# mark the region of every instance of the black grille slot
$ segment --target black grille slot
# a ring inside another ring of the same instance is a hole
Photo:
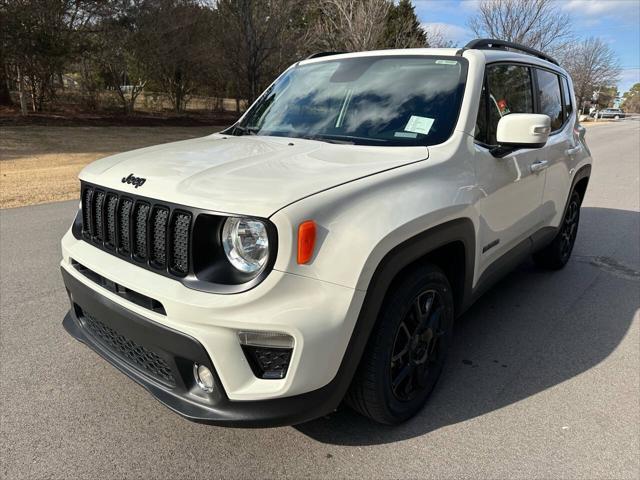
[[[116,195],[110,194],[107,196],[105,218],[106,223],[105,238],[104,237],[105,243],[112,247],[116,247],[116,221],[117,207],[118,199]]]
[[[83,226],[82,230],[85,235],[89,236],[91,235],[92,215],[92,210],[93,188],[87,188],[83,191],[82,200]]]
[[[127,254],[131,252],[130,231],[130,215],[133,202],[129,199],[123,198],[120,203],[118,214],[118,247],[121,251],[123,253]]]
[[[162,267],[166,266],[166,247],[167,229],[169,214],[168,208],[160,207],[155,207],[152,212],[150,224],[151,231],[150,238],[151,242],[150,255],[150,259],[153,265],[158,267]]]
[[[162,357],[152,350],[131,340],[101,321],[81,309],[76,304],[75,309],[82,322],[86,328],[96,340],[99,343],[108,350],[121,358],[127,363],[162,382],[172,387],[176,387],[176,381],[170,366]]]
[[[134,220],[134,256],[140,259],[146,259],[148,250],[147,247],[147,223],[150,206],[145,203],[137,202],[134,209],[133,222]]]
[[[103,208],[104,210],[105,193],[102,191],[95,191],[93,196],[94,198],[93,209],[92,213],[93,219],[92,232],[94,237],[98,240],[104,240]]]
[[[186,275],[189,271],[189,235],[191,220],[191,214],[184,212],[178,211],[174,213],[170,234],[172,247],[171,251],[170,266],[172,271],[180,275]]]
[[[71,258],[71,262],[78,272],[102,287],[131,302],[160,314],[166,315],[166,311],[164,307],[159,301],[130,289],[114,282],[106,278],[94,271],[89,269]]]

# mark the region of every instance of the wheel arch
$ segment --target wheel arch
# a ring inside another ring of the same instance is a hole
[[[582,201],[584,198],[590,177],[591,169],[591,164],[582,167],[575,175],[573,181],[573,185],[570,194],[575,190],[579,193]]]
[[[455,293],[457,284],[463,291],[454,296],[456,315],[462,313],[471,302],[472,284],[475,260],[475,229],[472,220],[468,218],[458,218],[433,227],[410,238],[390,250],[377,265],[368,285],[367,292],[335,381],[342,398],[346,392],[357,369],[387,293],[400,276],[409,269],[416,268],[425,263],[433,263],[442,268],[449,280]],[[464,269],[463,273],[455,270],[456,266]],[[463,259],[456,258],[460,254],[464,255]]]
[[[407,270],[429,263],[437,266],[443,270],[453,288],[459,290],[455,296],[457,313],[461,311],[471,293],[472,282],[474,270],[476,234],[473,221],[469,218],[457,218],[430,228],[404,241],[388,251],[378,263],[367,285],[367,297],[374,295],[378,298],[384,298],[387,292]],[[369,298],[365,298],[365,303]]]

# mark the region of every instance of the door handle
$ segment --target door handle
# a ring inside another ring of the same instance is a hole
[[[532,173],[536,173],[541,171],[547,168],[549,162],[545,160],[541,161],[537,161],[533,163],[530,165],[530,169]]]
[[[580,144],[578,144],[578,145],[572,148],[565,150],[565,154],[568,155],[574,155],[578,153],[579,153],[582,148]]]

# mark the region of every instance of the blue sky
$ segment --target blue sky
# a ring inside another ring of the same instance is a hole
[[[621,79],[618,86],[621,93],[627,90],[635,83],[640,81],[640,0],[556,0],[558,9],[569,14],[573,20],[572,28],[579,37],[596,36],[608,42],[617,55],[622,69]],[[421,22],[427,25],[437,25],[446,37],[461,46],[474,37],[467,24],[469,19],[477,10],[480,0],[413,0],[416,12]]]

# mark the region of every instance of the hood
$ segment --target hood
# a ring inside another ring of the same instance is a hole
[[[341,184],[428,158],[427,147],[384,147],[332,144],[311,140],[258,136],[231,136],[215,134],[210,136],[140,149],[100,159],[87,166],[80,174],[81,180],[124,192],[217,212],[268,217],[283,207],[300,199]],[[142,185],[138,182],[122,182],[131,175],[146,179]]]

